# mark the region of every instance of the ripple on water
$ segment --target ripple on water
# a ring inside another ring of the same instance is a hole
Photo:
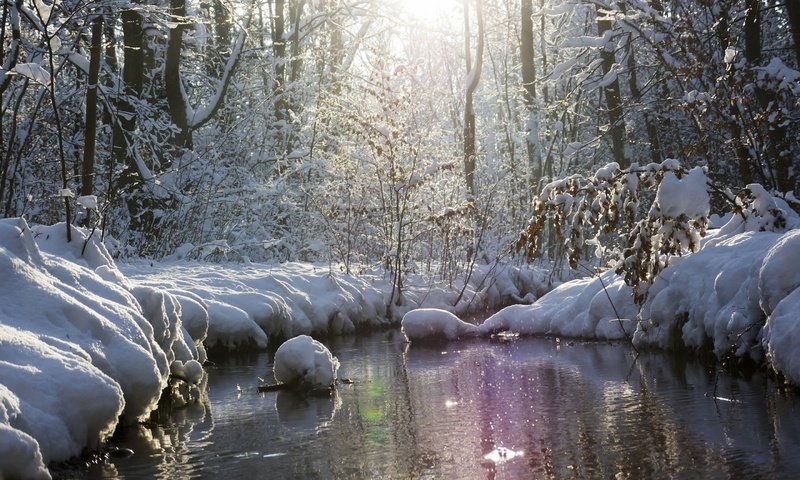
[[[705,477],[794,478],[800,470],[800,411],[793,393],[778,394],[764,374],[743,378],[710,371],[705,364],[658,353],[637,355],[624,345],[580,342],[556,345],[552,340],[522,338],[503,343],[476,340],[436,349],[405,348],[396,335],[380,334],[335,340],[330,346],[355,383],[339,387],[331,398],[306,398],[286,392],[254,393],[259,381],[271,368],[269,354],[248,357],[246,361],[219,362],[209,370],[207,403],[173,413],[151,428],[135,428],[114,437],[114,444],[137,452],[128,459],[111,459],[86,471],[86,478],[225,478],[229,479],[276,478],[484,478],[495,475],[507,478],[553,477],[600,478]]]

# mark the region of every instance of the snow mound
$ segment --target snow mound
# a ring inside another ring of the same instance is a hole
[[[717,240],[704,246],[700,251],[679,259],[661,273],[650,289],[650,295],[642,310],[642,320],[634,336],[634,343],[641,346],[651,345],[663,348],[682,347],[701,348],[709,342],[719,358],[731,352],[736,356],[749,356],[757,360],[762,355],[757,340],[766,315],[760,306],[761,298],[774,298],[769,292],[760,290],[760,276],[765,258],[783,235],[771,232],[748,232]]]
[[[665,173],[656,195],[656,201],[663,215],[673,218],[677,218],[681,215],[685,215],[692,219],[707,217],[710,210],[708,188],[707,184],[708,180],[702,168],[696,167],[689,171],[687,175],[679,179],[672,170]]]
[[[179,360],[175,360],[170,367],[171,375],[172,375],[190,384],[197,384],[201,381],[204,372],[201,364],[195,360],[189,360],[185,362]]]
[[[405,314],[402,320],[402,330],[408,340],[432,339],[443,339],[452,340],[477,335],[479,329],[474,325],[470,324],[461,320],[452,313],[444,310],[429,308],[424,308],[411,311]]]
[[[795,385],[800,385],[800,288],[795,288],[793,292],[784,298],[778,303],[764,328],[762,341],[766,356],[773,369],[784,374],[789,381]]]
[[[800,229],[785,233],[765,257],[759,273],[759,280],[760,304],[763,311],[769,314],[773,312],[779,302],[800,285]]]
[[[131,289],[97,236],[72,226],[72,242],[66,242],[66,226],[36,227],[36,235],[23,219],[2,219],[0,223],[0,400],[0,478],[47,477],[43,465],[78,455],[86,448],[97,448],[113,431],[119,421],[134,422],[147,418],[155,407],[167,383],[172,360],[197,363],[195,343],[181,325],[179,302],[171,295],[151,288]],[[190,363],[191,374],[197,376],[196,365]]]
[[[323,344],[306,335],[300,335],[284,342],[276,351],[273,371],[277,382],[287,384],[298,383],[308,387],[317,388],[325,388],[333,386],[339,367],[339,362]]]
[[[597,277],[572,280],[564,283],[545,295],[532,305],[514,305],[506,308],[487,319],[479,328],[479,332],[483,335],[504,331],[509,331],[527,335],[553,335],[596,339],[620,339],[631,335],[634,329],[632,319],[636,318],[637,309],[632,300],[632,292],[620,277],[610,270]]]

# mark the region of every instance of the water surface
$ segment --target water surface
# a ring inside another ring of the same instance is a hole
[[[482,340],[428,347],[406,347],[397,331],[365,336],[334,339],[327,343],[355,384],[339,386],[332,398],[303,398],[289,392],[257,393],[258,377],[271,379],[271,354],[237,355],[208,368],[207,398],[201,403],[162,416],[157,425],[119,430],[113,443],[136,451],[130,458],[112,458],[78,474],[85,478],[216,478],[235,479],[294,478],[797,478],[800,473],[800,402],[795,392],[780,391],[763,372],[746,378],[724,374],[695,360],[678,360],[674,353],[646,353],[637,357],[628,345],[532,339],[497,342]]]

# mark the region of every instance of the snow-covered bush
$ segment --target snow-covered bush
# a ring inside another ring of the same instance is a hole
[[[593,246],[594,254],[617,271],[632,288],[636,303],[641,304],[647,299],[649,287],[662,271],[680,256],[699,250],[708,227],[711,193],[716,193],[733,208],[734,216],[722,230],[726,234],[733,233],[736,229],[782,231],[790,227],[786,219],[794,214],[782,200],[773,198],[760,184],[750,184],[738,197],[714,185],[700,166],[686,171],[677,160],[668,159],[660,164],[651,163],[645,166],[634,165],[622,171],[616,163],[608,164],[589,177],[575,175],[548,183],[535,199],[533,216],[516,244],[517,250],[525,250],[530,259],[538,255],[549,232],[553,232],[561,243],[572,267],[576,268],[586,254],[585,246]],[[640,202],[650,199],[649,205]]]

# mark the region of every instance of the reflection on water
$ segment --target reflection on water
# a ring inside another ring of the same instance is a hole
[[[396,331],[371,336],[332,339],[328,344],[355,384],[339,386],[334,396],[304,398],[287,391],[256,393],[258,378],[268,376],[272,366],[269,354],[233,358],[209,369],[206,401],[164,417],[156,426],[121,429],[113,441],[136,452],[131,458],[113,458],[78,474],[84,478],[613,478],[796,478],[800,470],[800,418],[796,393],[779,393],[770,379],[760,373],[747,378],[716,374],[715,369],[691,360],[677,360],[674,354],[647,353],[637,357],[625,344],[559,343],[550,339],[520,339],[499,344],[480,340],[434,348],[406,348]]]

